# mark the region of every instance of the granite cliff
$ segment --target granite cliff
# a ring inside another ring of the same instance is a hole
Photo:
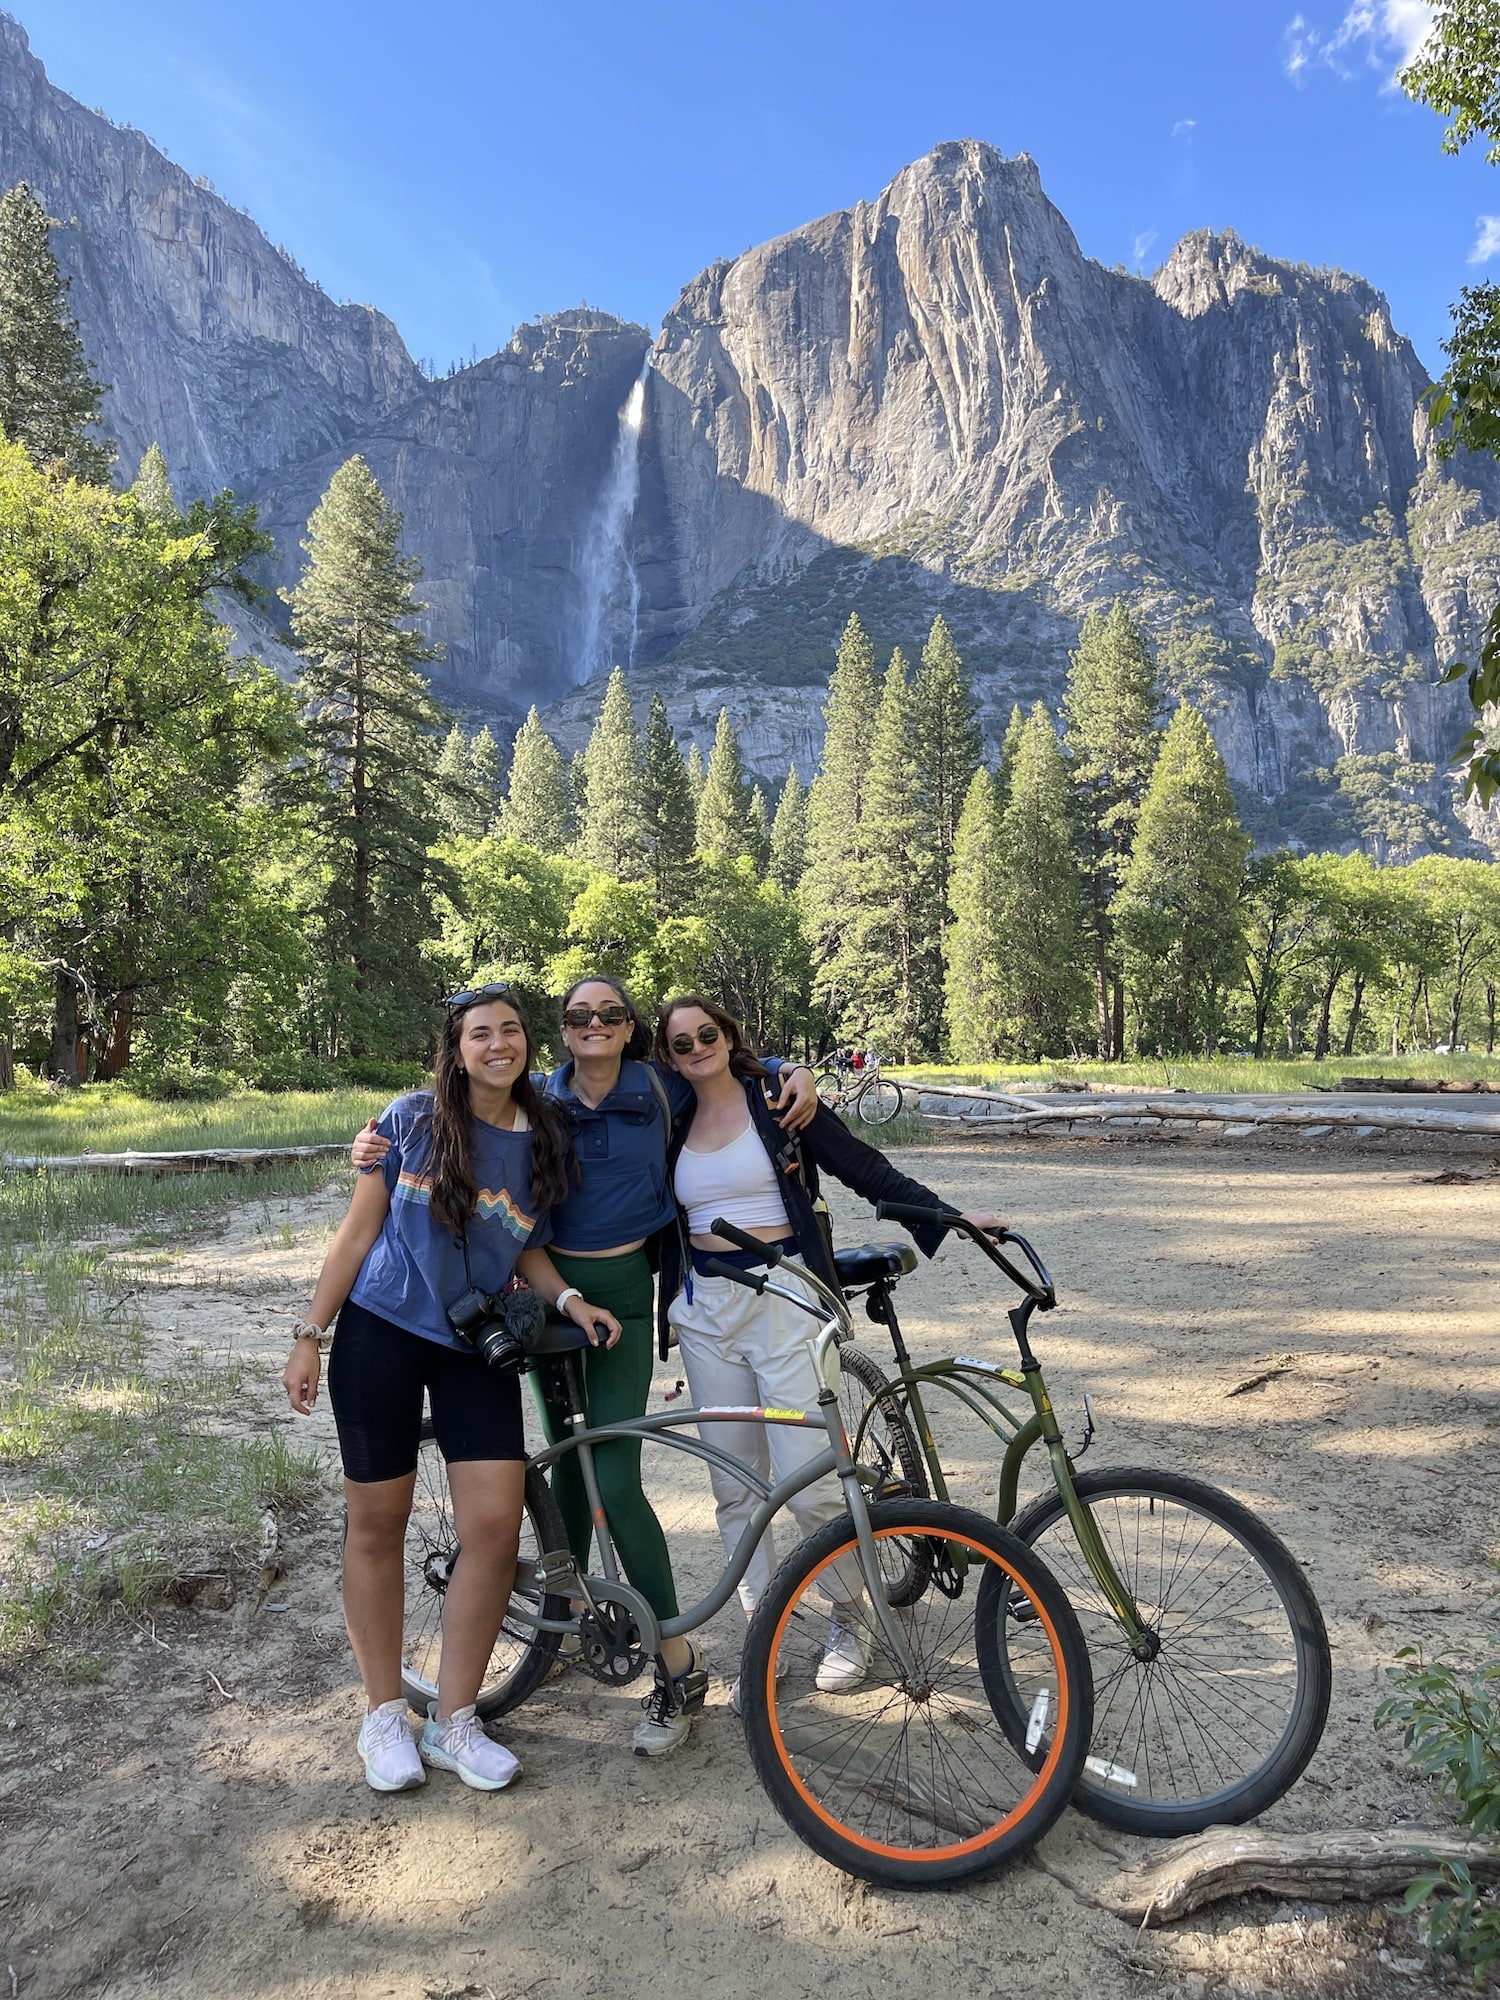
[[[158,438],[183,496],[229,484],[257,502],[280,547],[275,581],[294,574],[305,518],[335,465],[361,450],[404,513],[445,660],[434,676],[448,700],[504,724],[537,699],[571,746],[598,704],[579,676],[627,656],[641,691],[661,685],[679,725],[704,740],[722,700],[741,723],[749,762],[769,775],[816,758],[820,692],[839,628],[857,607],[882,647],[918,644],[935,610],[955,628],[996,733],[1015,699],[1056,698],[1080,616],[1124,593],[1154,631],[1169,682],[1204,707],[1259,834],[1403,853],[1463,834],[1445,764],[1464,721],[1462,693],[1435,685],[1442,666],[1471,648],[1500,586],[1500,478],[1490,463],[1436,464],[1420,411],[1427,378],[1378,293],[1357,277],[1277,263],[1228,234],[1187,237],[1150,281],[1085,259],[1032,163],[970,140],[938,147],[878,196],[709,269],[685,288],[658,335],[581,308],[521,329],[502,352],[437,382],[425,379],[379,312],[333,302],[249,222],[151,147],[50,87],[20,28],[0,15],[0,186],[24,177],[67,225],[55,237],[127,469]]]

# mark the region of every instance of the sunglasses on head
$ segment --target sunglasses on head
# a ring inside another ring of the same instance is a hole
[[[561,1017],[564,1025],[574,1029],[584,1029],[594,1021],[605,1027],[619,1027],[631,1019],[630,1011],[623,1003],[614,1002],[594,1009],[582,1004],[570,1006],[564,1010]]]
[[[513,997],[514,989],[510,983],[502,981],[488,984],[476,989],[466,989],[446,997],[442,1004],[449,1010],[464,1008],[494,999]]]
[[[684,1055],[693,1051],[697,1043],[706,1047],[711,1046],[720,1039],[720,1029],[712,1023],[705,1023],[696,1030],[696,1036],[686,1033],[677,1034],[670,1039],[669,1046],[674,1053]]]

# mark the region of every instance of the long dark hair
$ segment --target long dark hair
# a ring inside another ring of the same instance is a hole
[[[671,1054],[668,1032],[668,1021],[674,1012],[687,1008],[698,1008],[718,1026],[730,1048],[729,1072],[741,1080],[764,1079],[769,1073],[764,1064],[745,1047],[743,1031],[738,1021],[717,1003],[697,993],[687,993],[671,997],[662,1003],[658,1011],[653,1051],[659,1061],[670,1066]]]
[[[476,1006],[500,1003],[509,1006],[521,1022],[525,1038],[524,1069],[512,1086],[512,1096],[527,1118],[531,1134],[531,1199],[539,1209],[549,1209],[565,1198],[576,1175],[570,1135],[562,1120],[530,1080],[535,1054],[532,1031],[516,999],[491,993],[446,1011],[434,1062],[430,1207],[441,1226],[461,1236],[474,1212],[478,1193],[472,1163],[473,1126],[468,1077],[459,1055],[464,1017]]]
[[[564,1013],[582,986],[592,984],[604,984],[612,990],[627,1009],[631,1020],[631,1031],[622,1052],[622,1057],[643,1060],[650,1054],[651,1031],[644,1016],[630,992],[618,978],[606,972],[593,972],[575,981],[564,994],[559,1004],[559,1014]]]

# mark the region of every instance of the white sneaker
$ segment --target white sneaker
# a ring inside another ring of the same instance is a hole
[[[867,1675],[871,1659],[870,1642],[861,1624],[855,1622],[853,1617],[835,1613],[830,1620],[828,1640],[814,1680],[819,1691],[833,1693],[852,1692],[862,1685]]]
[[[504,1789],[521,1773],[520,1763],[510,1750],[487,1735],[472,1703],[440,1721],[436,1716],[435,1703],[416,1745],[423,1763],[455,1773],[467,1787],[484,1790]]]
[[[359,1732],[358,1749],[364,1761],[367,1782],[372,1789],[383,1792],[397,1792],[423,1785],[426,1776],[407,1718],[407,1702],[397,1698],[366,1713]]]
[[[652,1692],[642,1700],[643,1718],[636,1724],[632,1737],[632,1748],[637,1756],[660,1757],[679,1747],[690,1733],[690,1715],[702,1708],[707,1688],[707,1676],[703,1653],[693,1645],[690,1665],[680,1676],[669,1677],[658,1668]]]

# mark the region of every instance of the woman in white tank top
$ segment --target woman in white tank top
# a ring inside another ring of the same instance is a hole
[[[708,1226],[719,1217],[767,1243],[785,1243],[790,1253],[817,1267],[826,1261],[793,1155],[764,1107],[763,1066],[745,1049],[738,1023],[712,1002],[694,994],[667,1001],[659,1014],[655,1052],[693,1087],[695,1108],[673,1136],[674,1192],[686,1219],[692,1260],[667,1311],[693,1401],[698,1406],[813,1408],[818,1390],[807,1346],[813,1322],[792,1304],[702,1272],[707,1257],[763,1269]],[[817,1165],[872,1201],[884,1197],[930,1207],[946,1205],[929,1189],[901,1174],[821,1108],[801,1138]],[[825,1693],[849,1692],[860,1686],[869,1668],[871,1613],[854,1566],[845,1577],[842,1562],[823,1585],[835,1606],[816,1683]],[[714,1424],[714,1441],[773,1481],[779,1482],[825,1446],[821,1432],[781,1425]],[[727,1551],[733,1554],[754,1511],[757,1497],[741,1481],[711,1465],[718,1524]],[[845,1511],[839,1483],[831,1477],[801,1491],[789,1505],[802,1537]],[[739,1590],[747,1616],[770,1581],[776,1558],[769,1533],[761,1540]],[[921,1245],[931,1254],[942,1234],[936,1231]],[[806,1290],[783,1268],[777,1280]],[[975,1214],[979,1226],[994,1226],[999,1218]]]

